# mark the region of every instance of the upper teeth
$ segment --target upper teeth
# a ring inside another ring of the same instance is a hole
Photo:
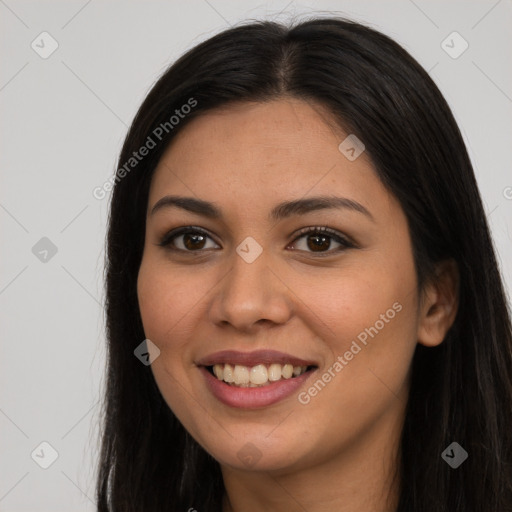
[[[214,364],[213,371],[217,378],[225,382],[243,387],[255,387],[268,384],[270,382],[276,381],[282,378],[288,379],[294,376],[298,376],[306,371],[307,366],[295,366],[288,364],[283,365],[274,363],[268,366],[261,364],[251,367],[241,365],[221,364]]]

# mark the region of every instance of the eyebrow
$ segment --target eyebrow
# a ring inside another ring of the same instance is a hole
[[[362,213],[373,221],[375,221],[374,217],[364,206],[357,202],[347,198],[332,196],[318,196],[301,199],[288,201],[280,203],[273,208],[269,215],[271,219],[276,221],[290,217],[294,215],[303,215],[313,211],[325,209],[346,209]],[[158,200],[151,210],[150,215],[156,214],[154,213],[165,208],[178,208],[213,219],[222,219],[222,211],[213,203],[200,199],[189,197],[171,195],[167,195]]]

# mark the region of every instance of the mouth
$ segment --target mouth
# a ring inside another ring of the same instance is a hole
[[[217,363],[217,364],[205,366],[206,370],[220,381],[222,381],[230,386],[235,387],[248,388],[265,387],[277,382],[296,378],[308,372],[316,370],[318,366],[312,365],[294,365],[291,363],[274,363],[268,364],[260,363],[252,366],[248,366],[239,364]]]
[[[319,361],[306,360],[287,353],[266,349],[262,349],[249,352],[230,350],[221,351],[201,358],[195,363],[203,376],[206,387],[215,398],[224,404],[234,408],[251,409],[259,409],[273,405],[291,396],[305,384],[319,367]]]

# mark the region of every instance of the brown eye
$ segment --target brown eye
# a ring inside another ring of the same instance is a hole
[[[203,249],[218,248],[214,241],[214,247],[207,247],[208,240],[213,241],[211,237],[205,232],[199,229],[190,227],[188,228],[182,228],[178,230],[174,230],[164,236],[159,245],[173,250],[180,250],[186,252],[198,252]]]
[[[310,249],[314,251],[319,250],[328,250],[331,244],[331,237],[323,235],[307,235],[307,244]]]
[[[298,240],[304,239],[305,243],[301,247],[297,247],[298,250],[315,253],[328,253],[335,252],[355,246],[347,240],[339,233],[326,227],[318,227],[316,228],[304,228],[299,236],[294,240],[293,245],[297,245]],[[330,248],[333,242],[339,245],[337,248]]]
[[[203,234],[192,234],[188,233],[183,235],[183,244],[187,249],[192,250],[197,249],[201,249],[204,247],[206,238]]]

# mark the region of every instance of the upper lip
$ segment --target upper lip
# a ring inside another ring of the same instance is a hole
[[[294,366],[316,366],[315,362],[306,360],[281,352],[273,350],[258,350],[250,352],[243,352],[232,350],[226,350],[213,353],[202,358],[195,363],[199,366],[211,366],[217,364],[235,364],[252,367],[258,364],[291,364]]]

